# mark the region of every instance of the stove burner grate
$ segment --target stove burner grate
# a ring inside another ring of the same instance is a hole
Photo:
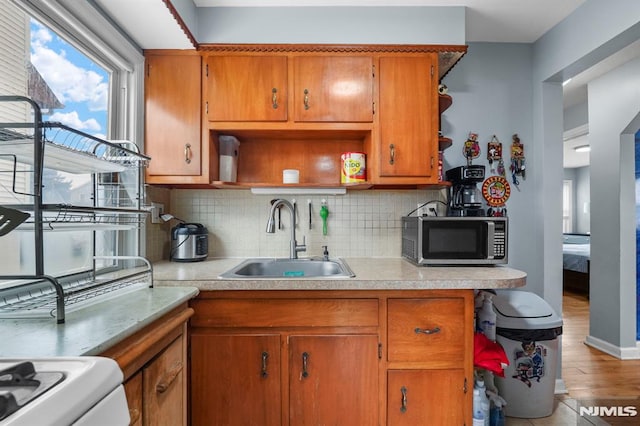
[[[0,371],[0,420],[4,419],[18,410],[45,392],[64,380],[65,376],[63,372],[36,372],[35,368],[32,362],[22,362]]]

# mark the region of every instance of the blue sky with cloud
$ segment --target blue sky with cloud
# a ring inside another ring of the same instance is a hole
[[[107,126],[107,112],[109,88],[109,77],[107,72],[49,29],[36,21],[31,20],[31,61],[61,102],[65,105],[64,109],[54,111],[52,115],[45,117],[49,121],[59,122],[87,133],[101,137],[105,137]]]

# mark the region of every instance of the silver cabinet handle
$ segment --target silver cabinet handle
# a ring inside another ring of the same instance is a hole
[[[394,144],[390,144],[389,146],[390,154],[389,164],[393,165],[395,162],[395,148]]]
[[[189,164],[191,161],[192,153],[191,148],[191,144],[187,143],[186,145],[185,143],[184,154],[184,158],[186,163]]]
[[[308,364],[309,354],[306,352],[305,351],[302,355],[302,376],[303,378],[307,378],[309,376],[308,369]]]
[[[424,329],[417,327],[413,331],[417,334],[427,334],[427,335],[439,333],[442,330],[438,327],[435,327],[431,329]]]
[[[273,88],[272,91],[272,105],[273,109],[277,109],[278,107],[277,88]]]
[[[401,392],[401,406],[400,411],[403,413],[407,411],[407,388],[403,386],[400,390]]]
[[[266,378],[268,376],[267,365],[267,361],[269,357],[269,356],[268,352],[264,351],[263,353],[262,351],[262,359],[261,376],[262,378]]]

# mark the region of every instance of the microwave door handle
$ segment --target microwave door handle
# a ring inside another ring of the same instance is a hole
[[[487,251],[487,258],[490,259],[494,259],[495,257],[495,222],[491,221],[487,222],[488,229],[487,246],[488,244]]]

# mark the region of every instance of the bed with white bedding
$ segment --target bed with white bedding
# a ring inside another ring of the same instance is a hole
[[[573,234],[565,233],[563,236],[563,288],[569,290],[588,294],[589,290],[590,247],[590,235],[586,234]]]

